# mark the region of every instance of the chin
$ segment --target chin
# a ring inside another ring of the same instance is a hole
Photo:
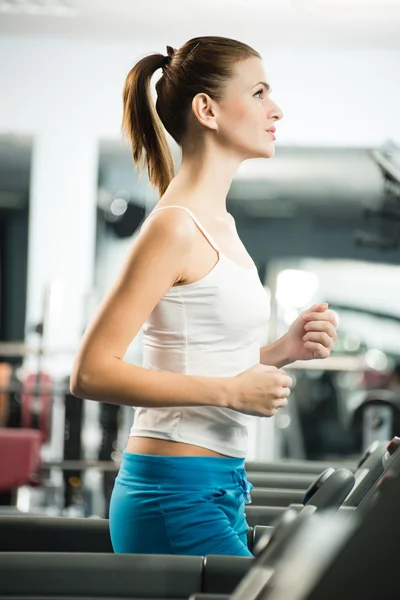
[[[264,154],[263,156],[266,158],[272,158],[275,154],[275,148],[274,144],[269,144],[269,146],[265,149]]]
[[[265,144],[261,145],[254,145],[251,147],[241,148],[240,154],[242,155],[242,160],[247,160],[257,158],[272,158],[275,154],[275,147],[273,143]]]
[[[275,154],[275,147],[271,145],[272,146],[268,148],[264,148],[257,151],[253,154],[252,158],[267,158],[265,159],[272,158]]]
[[[252,153],[251,151],[251,157],[254,158],[272,158],[275,154],[275,148],[274,144],[270,143],[269,144],[265,144],[261,146],[255,147]]]
[[[260,157],[263,158],[269,159],[272,158],[275,154],[275,150],[273,150],[267,153],[265,153]]]

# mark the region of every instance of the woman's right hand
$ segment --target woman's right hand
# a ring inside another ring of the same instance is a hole
[[[237,375],[233,379],[233,394],[229,403],[229,408],[242,413],[255,416],[268,417],[274,416],[280,408],[288,404],[287,398],[290,394],[290,387],[292,384],[292,379],[286,375],[285,371],[272,366],[258,364]]]

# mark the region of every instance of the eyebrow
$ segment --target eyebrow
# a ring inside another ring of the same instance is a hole
[[[252,87],[255,87],[261,84],[262,85],[266,88],[266,91],[271,92],[272,88],[271,87],[267,82],[261,81],[259,82]]]

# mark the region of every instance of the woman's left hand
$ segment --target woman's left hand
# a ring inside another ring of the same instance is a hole
[[[286,352],[291,361],[302,360],[320,359],[329,357],[333,348],[335,340],[337,339],[337,319],[335,313],[328,309],[328,304],[316,304],[309,309],[302,312],[297,319],[293,322],[284,338]]]

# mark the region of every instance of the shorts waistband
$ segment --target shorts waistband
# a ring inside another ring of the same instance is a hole
[[[139,454],[123,451],[123,458],[118,477],[123,480],[129,480],[133,479],[147,483],[155,482],[159,485],[167,484],[178,485],[190,485],[201,488],[207,485],[231,485],[241,479],[245,479],[244,458],[238,458],[175,456],[166,456]]]

